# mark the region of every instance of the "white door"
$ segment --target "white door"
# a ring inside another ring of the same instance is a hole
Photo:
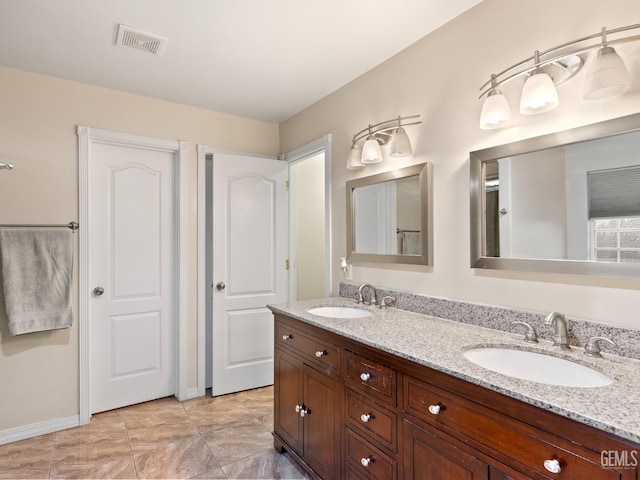
[[[213,158],[213,287],[213,338],[212,395],[218,395],[273,384],[273,316],[266,304],[286,302],[288,293],[286,262],[287,258],[287,162],[240,155],[214,153]]]
[[[93,291],[90,303],[90,396],[92,413],[103,411],[175,394],[175,344],[177,320],[176,179],[177,160],[175,153],[150,148],[94,143],[91,150],[89,186],[90,212],[89,219],[89,282]]]

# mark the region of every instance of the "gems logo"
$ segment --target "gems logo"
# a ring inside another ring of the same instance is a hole
[[[606,450],[601,452],[601,465],[604,467],[627,468],[634,468],[638,466],[638,452],[635,450]]]

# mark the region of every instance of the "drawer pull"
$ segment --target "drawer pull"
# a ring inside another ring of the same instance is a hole
[[[327,354],[326,353],[325,351],[316,351],[315,354],[315,356],[319,358]]]
[[[362,422],[366,423],[370,421],[372,417],[368,414],[362,414],[360,418]]]
[[[371,374],[369,373],[362,373],[361,372],[360,377],[361,380],[366,382],[367,381],[371,378]]]
[[[559,473],[562,471],[560,463],[557,459],[549,459],[544,461],[544,468],[548,471],[555,474]]]
[[[440,413],[441,407],[440,405],[436,404],[432,405],[429,405],[428,409],[430,413],[434,415],[438,415]]]
[[[292,335],[290,334],[286,335],[283,335],[282,338],[283,342],[284,341],[288,340],[292,338]]]
[[[367,457],[365,458],[361,458],[360,462],[364,467],[368,467],[371,463],[371,459]]]

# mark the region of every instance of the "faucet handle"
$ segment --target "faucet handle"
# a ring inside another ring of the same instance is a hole
[[[592,357],[601,358],[600,342],[606,343],[612,347],[617,347],[617,344],[611,340],[605,337],[596,336],[590,338],[585,346],[585,355]]]
[[[520,321],[515,321],[510,324],[513,325],[523,325],[527,327],[527,329],[524,335],[524,338],[526,342],[533,343],[538,343],[538,339],[537,334],[535,328],[528,324],[528,323]]]
[[[379,308],[382,309],[386,308],[389,304],[397,302],[396,301],[396,299],[394,297],[390,296],[384,296],[380,302],[379,303]]]

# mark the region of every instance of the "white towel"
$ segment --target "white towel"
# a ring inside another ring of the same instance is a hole
[[[404,232],[403,237],[403,254],[410,255],[421,255],[421,236],[420,232]]]
[[[71,327],[73,322],[71,303],[71,288],[73,253],[72,248],[72,231],[66,228],[0,228],[0,252],[2,271],[4,297],[9,324],[10,334],[15,335]]]

